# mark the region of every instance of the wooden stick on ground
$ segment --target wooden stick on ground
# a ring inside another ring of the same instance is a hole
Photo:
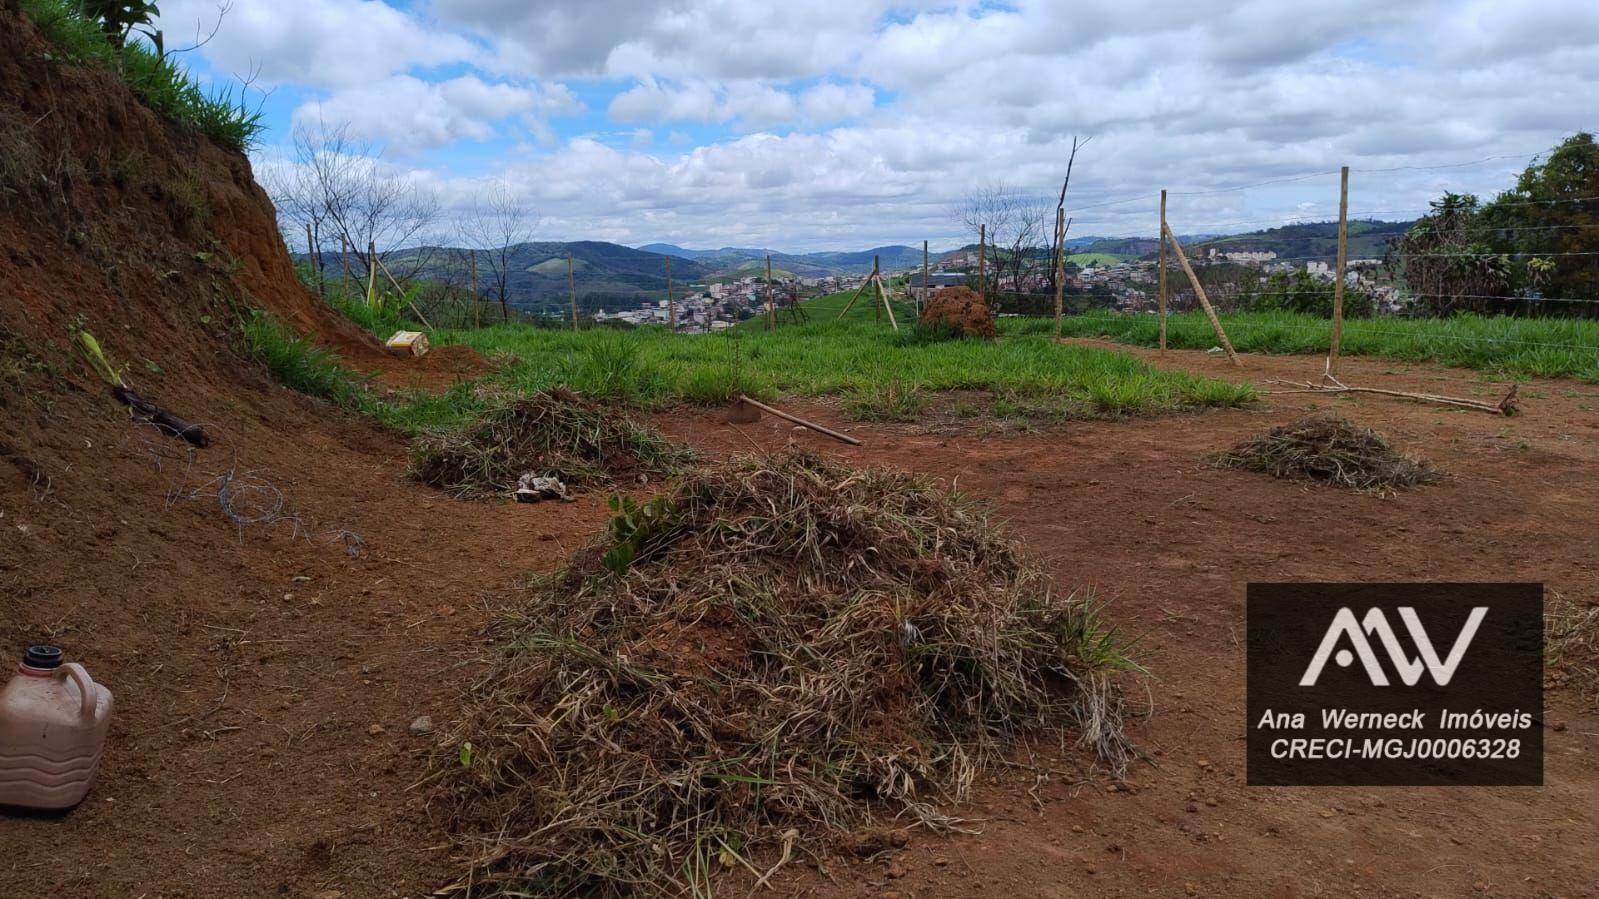
[[[745,395],[740,394],[737,399],[754,407],[817,432],[857,447],[862,442],[857,439],[830,429],[823,426],[777,409],[754,400]]]
[[[1269,391],[1274,393],[1368,393],[1465,408],[1508,416],[1517,412],[1518,385],[1512,385],[1506,395],[1498,403],[1432,394],[1346,385],[1330,374],[1324,374],[1324,382],[1320,384],[1269,379],[1268,384],[1283,384],[1292,389]]]
[[[1242,367],[1241,362],[1222,326],[1199,281],[1191,267],[1176,237],[1169,227],[1163,223],[1163,237],[1169,241],[1181,267],[1187,276],[1224,350],[1235,366]]]

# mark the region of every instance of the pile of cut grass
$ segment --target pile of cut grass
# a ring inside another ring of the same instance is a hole
[[[512,492],[524,473],[555,477],[572,486],[610,483],[625,476],[673,474],[693,456],[690,451],[628,416],[566,389],[554,388],[496,405],[478,414],[465,428],[429,431],[414,441],[410,472],[416,479],[460,497],[482,496]]]
[[[509,647],[469,700],[465,720],[441,749],[440,785],[433,798],[474,860],[464,883],[492,895],[613,895],[645,892],[710,894],[714,872],[740,867],[755,876],[798,851],[820,848],[879,813],[934,827],[951,823],[934,805],[963,798],[975,778],[1025,735],[1079,741],[1118,771],[1128,760],[1113,672],[1134,667],[1090,600],[1060,593],[974,505],[920,477],[892,469],[853,469],[803,452],[727,461],[680,480],[672,491],[642,505],[618,502],[619,514],[599,542],[574,556],[570,569],[536,589],[506,623]]]
[[[1586,704],[1599,708],[1599,604],[1583,604],[1550,590],[1545,606],[1545,680],[1552,686],[1568,685],[1575,689]]]
[[[1425,461],[1409,458],[1396,451],[1382,435],[1338,417],[1319,413],[1271,430],[1265,434],[1243,442],[1213,458],[1218,466],[1267,473],[1279,478],[1300,479],[1363,490],[1380,490],[1412,487],[1437,482],[1442,476]]]

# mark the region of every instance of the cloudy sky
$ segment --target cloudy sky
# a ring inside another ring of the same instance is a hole
[[[384,163],[437,189],[449,208],[461,209],[487,184],[500,181],[539,214],[538,238],[674,243],[693,248],[761,245],[796,251],[932,241],[935,248],[961,242],[950,205],[973,186],[999,184],[1030,195],[1056,192],[1073,135],[1093,138],[1076,163],[1068,206],[1075,234],[1154,234],[1158,189],[1170,189],[1170,216],[1177,231],[1231,230],[1337,216],[1337,166],[1351,165],[1351,211],[1390,219],[1414,215],[1442,189],[1493,192],[1530,160],[1574,130],[1599,128],[1599,4],[1589,0],[1347,0],[1338,4],[1191,0],[1016,0],[1006,3],[833,0],[769,3],[734,0],[233,0],[216,35],[186,60],[206,80],[253,76],[269,128],[256,166],[279,165],[296,123],[344,124],[383,147]],[[216,23],[216,0],[163,0],[168,47]]]

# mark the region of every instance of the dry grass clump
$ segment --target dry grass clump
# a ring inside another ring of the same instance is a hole
[[[1317,414],[1271,430],[1212,458],[1218,466],[1261,472],[1281,478],[1303,479],[1363,490],[1405,488],[1437,482],[1442,477],[1428,462],[1403,456],[1381,435],[1335,415]]]
[[[1599,604],[1582,604],[1550,590],[1545,605],[1545,635],[1546,681],[1552,686],[1568,685],[1576,689],[1586,702],[1599,706]]]
[[[474,858],[468,882],[484,892],[521,895],[709,892],[714,873],[739,867],[757,875],[882,813],[932,826],[950,823],[933,805],[965,796],[975,776],[1024,734],[1077,739],[1118,770],[1128,759],[1112,672],[1132,666],[1090,601],[1058,593],[973,504],[918,477],[893,469],[855,470],[803,452],[728,461],[685,478],[669,493],[641,505],[621,501],[605,537],[575,557],[568,571],[535,590],[509,623],[510,647],[471,697],[465,722],[449,740],[437,802]]]
[[[496,406],[482,414],[464,430],[432,433],[418,439],[412,449],[411,474],[420,481],[459,496],[479,496],[515,490],[520,475],[529,472],[558,478],[569,485],[601,484],[637,474],[670,475],[692,458],[692,452],[623,414],[562,388],[554,388]]]

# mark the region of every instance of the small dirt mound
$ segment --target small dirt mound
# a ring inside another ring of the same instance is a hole
[[[621,502],[607,534],[517,610],[506,654],[470,700],[467,720],[443,749],[444,784],[436,795],[463,842],[479,855],[469,879],[491,893],[621,894],[650,883],[662,893],[688,892],[725,866],[770,867],[794,849],[820,848],[878,811],[934,826],[947,821],[929,803],[961,798],[976,774],[1023,734],[1078,738],[1119,767],[1126,759],[1112,669],[1129,666],[1089,602],[1053,592],[1048,581],[973,505],[917,476],[891,469],[855,470],[803,452],[729,461],[682,480],[673,491],[642,505]]]
[[[1428,462],[1403,456],[1380,434],[1337,416],[1312,415],[1290,424],[1274,428],[1263,435],[1241,443],[1213,458],[1218,466],[1262,472],[1281,478],[1302,479],[1363,490],[1406,488],[1436,482],[1442,477]]]
[[[463,430],[430,434],[418,439],[412,450],[411,475],[420,481],[462,497],[509,493],[516,488],[519,477],[527,472],[558,478],[570,486],[607,483],[636,475],[670,475],[692,457],[692,452],[623,414],[558,387],[492,408]]]
[[[989,307],[978,293],[966,287],[953,287],[935,290],[924,307],[920,320],[922,324],[932,327],[943,328],[961,336],[994,339],[997,334]]]

